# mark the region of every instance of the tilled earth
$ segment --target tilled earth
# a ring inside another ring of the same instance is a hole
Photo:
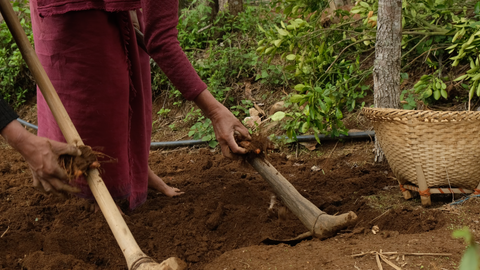
[[[471,199],[456,208],[446,205],[453,199],[448,195],[432,197],[433,206],[427,209],[421,207],[417,193],[413,200],[405,201],[387,164],[374,164],[372,153],[373,143],[364,141],[321,144],[312,153],[300,146],[300,151],[272,151],[267,158],[279,172],[293,184],[300,194],[330,215],[354,211],[358,216],[357,221],[334,237],[323,241],[309,238],[296,243],[264,242],[266,238],[279,240],[293,238],[307,231],[306,227],[274,197],[273,210],[269,210],[274,194],[265,180],[245,162],[225,159],[219,152],[208,149],[189,148],[152,151],[150,157],[151,168],[170,185],[180,188],[185,194],[179,197],[171,198],[150,190],[147,202],[131,213],[123,202],[119,204],[126,214],[125,219],[139,245],[145,253],[159,262],[173,255],[186,261],[190,269],[226,270],[241,269],[378,269],[374,255],[352,256],[363,252],[399,252],[400,256],[389,254],[386,258],[403,269],[456,269],[465,247],[463,241],[451,238],[452,230],[467,225],[476,235],[479,228],[480,205],[478,199]],[[31,185],[31,174],[22,157],[2,142],[0,153],[0,269],[127,269],[123,256],[101,212],[91,212],[90,202],[74,197],[64,199],[38,192]],[[411,255],[407,253],[449,253],[449,255]],[[380,232],[372,234],[372,226],[378,226]],[[393,269],[383,261],[384,269]]]

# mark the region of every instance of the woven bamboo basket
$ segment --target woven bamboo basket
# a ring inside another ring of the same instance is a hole
[[[376,135],[392,170],[400,184],[412,183],[418,186],[418,173],[417,169],[420,165],[428,187],[456,187],[478,191],[480,180],[480,112],[454,111],[443,112],[435,111],[418,111],[376,108],[363,108],[363,115],[370,120],[374,127]]]

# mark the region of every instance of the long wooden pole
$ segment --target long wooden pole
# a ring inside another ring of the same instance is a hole
[[[258,171],[261,176],[270,184],[276,195],[280,197],[282,201],[289,210],[298,217],[301,222],[309,229],[313,236],[323,239],[333,236],[337,231],[351,224],[357,217],[355,213],[351,211],[347,213],[336,216],[329,215],[322,211],[311,202],[302,196],[287,179],[280,174],[268,161],[258,157],[254,157],[252,158],[247,158],[247,162],[252,165],[253,168]]]
[[[64,107],[27,37],[11,5],[8,0],[0,0],[0,10],[20,50],[44,97],[67,142],[74,145],[79,146],[84,144]],[[125,257],[129,269],[146,269],[141,265],[142,263],[149,264],[150,269],[155,263],[148,256],[143,253],[135,240],[116,205],[112,198],[97,169],[94,169],[89,171],[87,181],[92,192],[115,238]],[[167,269],[184,269],[181,261],[176,268],[164,268]],[[163,269],[165,266],[157,269]]]

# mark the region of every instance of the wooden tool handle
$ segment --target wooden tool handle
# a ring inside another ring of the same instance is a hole
[[[350,211],[350,212],[336,216],[329,215],[322,211],[311,202],[302,196],[287,179],[280,174],[267,160],[257,157],[247,159],[254,169],[270,184],[276,195],[280,197],[282,201],[287,207],[310,231],[313,236],[323,239],[333,236],[337,231],[351,224],[357,217],[355,213]]]
[[[288,209],[294,213],[307,228],[311,229],[314,227],[317,217],[323,212],[311,202],[302,196],[289,181],[285,178],[267,161],[257,157],[252,159],[248,159],[248,161],[256,171],[258,171],[263,178],[270,184],[276,195],[280,197],[282,201]]]
[[[23,56],[59,126],[67,142],[76,146],[84,145],[79,135],[54,88],[29,41],[11,5],[8,0],[0,0],[0,10]],[[140,249],[119,211],[103,181],[100,176],[98,170],[94,169],[89,172],[87,181],[97,202],[125,257],[129,267],[138,260],[143,257],[147,257]]]

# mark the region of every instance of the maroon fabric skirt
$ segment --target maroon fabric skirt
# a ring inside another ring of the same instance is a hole
[[[131,210],[146,201],[148,181],[148,159],[151,134],[151,90],[149,56],[138,48],[132,24],[128,12],[118,12],[114,13],[97,10],[77,11],[43,18],[39,16],[35,0],[31,3],[31,13],[35,44],[35,48],[40,60],[73,122],[85,144],[113,158],[114,162],[101,163],[101,175],[114,200],[128,198]],[[37,90],[38,135],[59,141],[65,141],[40,91]],[[84,179],[79,179],[74,183],[81,188],[81,197],[93,199],[93,195]]]

